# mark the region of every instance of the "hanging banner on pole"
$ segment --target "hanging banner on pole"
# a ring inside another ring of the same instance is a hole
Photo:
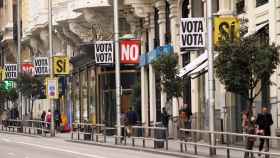
[[[203,18],[181,18],[180,36],[181,48],[200,48],[205,47],[205,30],[206,28],[205,23],[205,19]]]
[[[0,69],[0,81],[4,81],[5,79],[5,73],[4,69]]]
[[[21,72],[33,75],[34,67],[32,63],[25,63],[21,64],[21,69],[22,71]]]
[[[216,17],[214,20],[214,44],[217,45],[220,41],[225,40],[233,41],[234,40],[239,40],[240,36],[240,21],[235,17]]]
[[[58,99],[59,94],[58,93],[58,79],[56,78],[47,78],[46,81],[47,89],[46,87],[47,93],[48,100],[49,99]]]
[[[4,65],[5,69],[5,73],[6,79],[16,79],[17,77],[17,64],[6,64]]]
[[[37,57],[34,59],[34,63],[35,75],[48,75],[49,73],[49,61],[48,57]]]
[[[55,75],[67,75],[70,73],[69,64],[70,66],[69,59],[69,58],[65,56],[54,56],[53,59],[53,71]]]
[[[95,60],[97,64],[110,64],[114,63],[113,51],[114,49],[113,45],[113,41],[96,41],[94,45],[95,51]]]
[[[140,53],[140,49],[141,43],[139,40],[122,40],[121,42],[120,40],[121,58],[121,64],[139,64]]]

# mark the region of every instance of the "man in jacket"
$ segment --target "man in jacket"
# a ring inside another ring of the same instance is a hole
[[[273,123],[272,116],[268,111],[268,109],[267,107],[263,107],[262,109],[262,113],[259,113],[257,117],[256,123],[258,126],[259,134],[266,136],[271,136],[271,130],[270,128]],[[264,144],[265,143],[266,143],[267,149],[268,152],[269,150],[269,139],[260,138],[260,142],[259,151],[262,151]]]

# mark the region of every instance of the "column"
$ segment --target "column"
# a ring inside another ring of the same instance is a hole
[[[142,124],[145,126],[147,126],[149,121],[148,116],[149,115],[148,112],[149,109],[148,108],[149,100],[148,102],[149,97],[148,95],[149,91],[148,86],[149,81],[148,78],[148,73],[147,69],[143,66],[142,68],[141,66],[141,112]],[[142,55],[146,53],[146,49],[145,44],[147,42],[146,39],[146,34],[145,30],[142,31],[141,42],[142,42],[141,47],[141,53]],[[145,21],[147,23],[143,24],[146,26],[145,29],[148,25],[147,20],[146,18]]]
[[[160,46],[166,45],[165,44],[165,39],[166,27],[165,10],[165,2],[164,0],[160,0],[156,2],[156,6],[159,10],[159,21],[158,19],[159,27],[159,33],[160,37],[159,38]],[[162,89],[161,92],[161,109],[166,106],[167,96],[166,91],[165,93]]]
[[[218,12],[219,15],[232,15],[233,13],[233,0],[219,0],[219,8],[220,8]]]
[[[170,5],[170,12],[171,34],[171,43],[174,48],[174,53],[177,53],[179,58],[178,59],[178,64],[181,68],[182,66],[182,56],[178,53],[180,53],[179,35],[178,37],[179,31],[179,17],[178,10],[179,10],[177,5],[177,0],[171,0],[169,1]],[[172,113],[173,117],[174,117],[178,116],[178,112],[179,110],[177,104],[177,100],[175,99],[173,99],[173,106]],[[182,100],[181,98],[180,100]]]
[[[247,18],[249,19],[248,24],[248,32],[250,33],[254,33],[255,31],[256,24],[255,23],[255,12],[256,0],[248,0],[246,1],[245,2],[245,8],[247,8],[246,13],[247,11]]]
[[[153,67],[152,64],[149,64],[149,91],[150,97],[149,95],[150,105],[150,120],[151,122],[155,122],[156,120],[156,93],[155,76],[155,72]],[[154,49],[154,36],[155,32],[154,27],[155,27],[154,20],[154,14],[152,11],[149,16],[150,16],[150,22],[149,20],[150,25],[149,32],[149,51],[150,51]]]

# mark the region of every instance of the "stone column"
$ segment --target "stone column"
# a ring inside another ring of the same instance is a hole
[[[255,12],[256,0],[247,0],[246,2],[245,0],[245,5],[247,9],[246,11],[247,13],[247,17],[249,21],[248,22],[248,32],[252,34],[253,33],[255,32],[256,23],[255,22]]]
[[[150,97],[149,95],[150,105],[150,121],[152,122],[156,122],[156,93],[155,76],[155,72],[153,67],[152,64],[149,64],[149,91]],[[149,31],[149,51],[152,51],[154,48],[154,39],[155,29],[154,18],[154,14],[152,11],[149,16],[150,16],[150,19],[149,24],[150,22]]]
[[[159,36],[160,36],[159,38],[160,46],[164,46],[165,44],[165,39],[166,27],[165,10],[165,1],[163,0],[158,0],[155,5],[156,5],[156,7],[159,11],[159,21],[158,19],[159,27]],[[161,92],[161,109],[166,106],[167,96],[166,91],[165,93],[162,89]]]
[[[219,15],[232,15],[233,13],[233,5],[232,1],[234,0],[219,0],[219,8],[220,8],[218,12]]]
[[[170,11],[171,35],[171,43],[174,48],[174,53],[177,53],[179,58],[178,59],[178,63],[181,68],[182,66],[182,57],[180,53],[179,40],[179,16],[178,9],[179,11],[177,0],[171,0],[169,1],[170,5]],[[175,98],[173,101],[173,106],[172,113],[173,117],[179,116],[178,115],[178,110],[179,110],[177,105],[177,101]],[[182,100],[181,98],[180,100]]]
[[[141,66],[141,108],[142,124],[145,126],[147,126],[149,121],[148,106],[149,102],[148,98],[149,99],[148,93],[149,93],[148,85],[149,83],[148,77],[148,73],[147,69],[143,66],[142,68]],[[147,42],[149,42],[145,40],[147,39],[145,29],[143,32],[142,30],[141,43],[142,41],[141,48],[141,53],[142,55],[146,53],[146,49],[145,44]],[[147,28],[149,24],[148,23],[148,18],[145,18],[145,28]]]

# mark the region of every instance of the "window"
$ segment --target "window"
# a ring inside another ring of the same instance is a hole
[[[268,3],[268,0],[256,0],[256,7],[258,7],[267,3]]]
[[[166,30],[165,39],[165,43],[167,44],[171,43],[171,30],[170,26],[171,28],[170,17],[170,5],[168,1],[166,1],[165,15],[166,19]]]
[[[159,22],[158,24],[159,16],[159,10],[156,8],[154,8],[154,24],[155,28],[154,32],[155,30],[154,34],[155,32],[154,36],[155,34],[154,41],[154,48],[157,48],[158,47],[160,43],[159,42]]]
[[[241,14],[245,12],[244,8],[245,10],[245,1],[243,0],[241,0],[237,2],[236,5],[236,10],[237,14]]]
[[[182,18],[186,18],[189,17],[190,11],[188,8],[189,2],[189,0],[184,0],[183,4],[182,5]]]

